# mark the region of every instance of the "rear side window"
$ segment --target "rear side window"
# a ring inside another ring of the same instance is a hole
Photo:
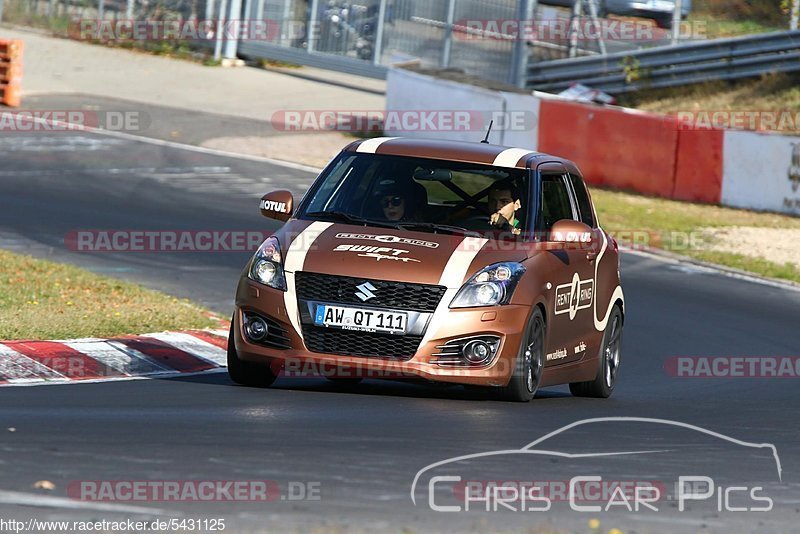
[[[580,214],[580,220],[582,222],[590,227],[595,227],[595,223],[590,199],[584,182],[582,178],[575,174],[570,174],[570,179],[572,184]]]
[[[574,219],[568,188],[563,176],[558,174],[544,174],[542,177],[542,203],[540,219],[540,227],[544,230],[550,230],[555,222],[564,219]]]

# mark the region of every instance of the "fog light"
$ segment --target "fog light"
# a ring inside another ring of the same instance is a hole
[[[268,334],[268,326],[264,320],[258,317],[253,317],[248,319],[245,328],[247,335],[252,341],[259,342],[265,339]]]
[[[475,364],[483,363],[491,357],[492,351],[490,346],[486,342],[479,340],[473,340],[466,344],[463,349],[464,356],[470,363]]]

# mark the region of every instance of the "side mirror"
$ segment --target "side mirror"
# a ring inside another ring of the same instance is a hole
[[[569,219],[563,219],[554,223],[550,231],[549,240],[551,242],[576,245],[587,248],[592,248],[594,232],[589,226],[581,222]]]
[[[266,194],[261,198],[259,206],[261,213],[264,217],[275,219],[284,222],[290,218],[293,212],[293,198],[292,193],[286,190],[277,190]]]

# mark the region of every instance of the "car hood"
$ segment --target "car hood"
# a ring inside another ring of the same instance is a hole
[[[315,221],[291,220],[274,234],[280,241],[284,260],[284,268],[288,273],[302,271],[353,277],[459,287],[470,277],[483,267],[501,261],[523,261],[526,257],[526,251],[515,243],[452,235]]]

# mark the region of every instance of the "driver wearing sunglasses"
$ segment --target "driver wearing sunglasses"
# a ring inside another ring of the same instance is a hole
[[[406,208],[406,202],[404,197],[398,192],[390,192],[381,196],[381,205],[385,217],[391,221],[399,221],[404,217]]]

